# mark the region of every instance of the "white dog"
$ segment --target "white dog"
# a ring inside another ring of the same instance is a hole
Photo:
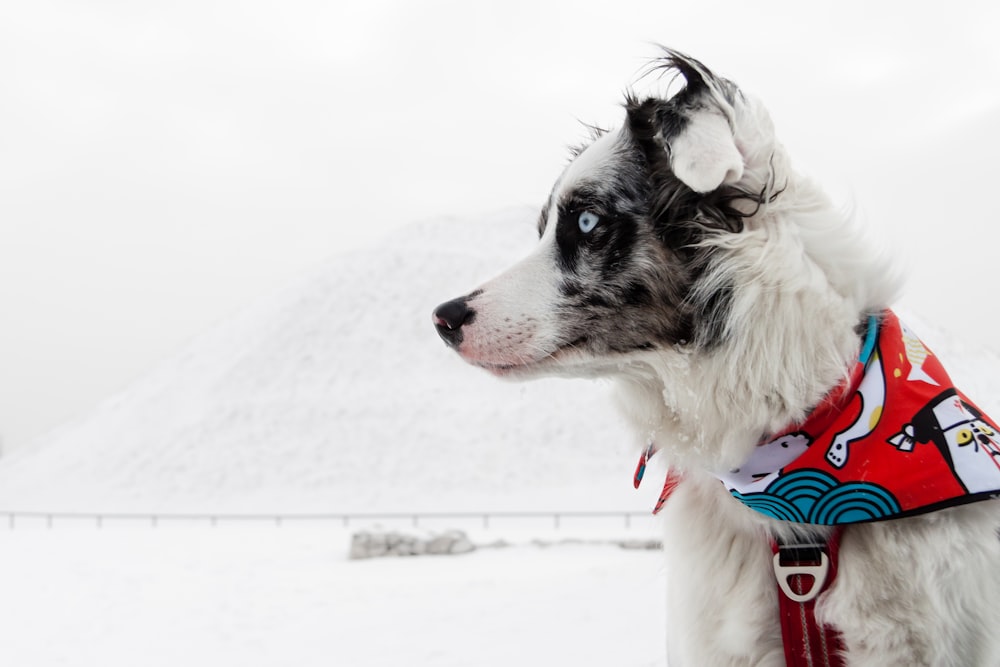
[[[439,334],[468,362],[503,377],[524,379],[547,375],[614,378],[620,386],[621,403],[639,438],[653,440],[677,487],[664,503],[669,601],[669,666],[786,665],[773,544],[840,536],[837,577],[815,602],[816,619],[839,634],[842,647],[838,659],[849,665],[1000,665],[1000,632],[992,626],[1000,593],[1000,512],[993,489],[964,492],[947,468],[952,464],[936,414],[956,436],[948,441],[992,465],[996,430],[960,394],[944,393],[946,379],[919,378],[935,358],[906,331],[900,354],[885,352],[896,285],[886,259],[816,186],[794,170],[761,104],[686,55],[668,50],[655,67],[681,74],[685,86],[670,98],[627,98],[624,127],[600,134],[575,156],[555,185],[540,217],[537,251],[468,295],[440,305],[433,315]],[[902,490],[867,475],[869,451],[932,467],[941,496],[918,508]],[[885,415],[897,386],[922,390],[920,403],[891,425]],[[824,420],[831,421],[822,435],[799,433]],[[841,478],[857,467],[859,480]],[[812,463],[795,463],[813,451]]]

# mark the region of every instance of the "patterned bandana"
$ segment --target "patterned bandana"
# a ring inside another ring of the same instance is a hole
[[[776,519],[806,524],[839,525],[880,520],[919,514],[1000,495],[1000,428],[955,388],[935,355],[889,310],[879,319],[871,318],[860,358],[847,384],[837,389],[801,424],[759,445],[742,467],[718,475],[733,496],[752,509]],[[637,481],[651,452],[647,451],[640,463]],[[677,485],[677,477],[668,475],[667,486]],[[670,491],[666,487],[657,511]]]

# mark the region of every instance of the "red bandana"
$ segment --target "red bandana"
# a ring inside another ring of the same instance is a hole
[[[747,461],[737,469],[718,475],[735,498],[753,509],[776,519],[806,524],[841,525],[914,515],[1000,495],[1000,439],[997,426],[955,387],[936,357],[891,311],[884,312],[880,324],[871,317],[868,335],[849,383],[833,392],[803,423],[759,445]],[[668,475],[668,486],[677,479]],[[640,468],[650,453],[645,453]]]

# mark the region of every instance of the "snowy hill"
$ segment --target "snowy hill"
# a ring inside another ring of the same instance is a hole
[[[658,490],[653,482],[637,493],[629,485],[637,447],[609,403],[607,387],[596,382],[556,380],[509,385],[465,365],[438,340],[429,320],[434,305],[470,289],[528,251],[534,242],[534,210],[514,210],[477,220],[436,220],[413,225],[370,250],[334,259],[299,284],[277,294],[197,340],[138,383],[85,418],[0,462],[0,510],[95,511],[295,511],[324,512],[486,510],[649,509]],[[988,412],[1000,413],[1000,361],[963,346],[963,341],[904,312],[904,317],[944,359],[955,377]]]
[[[298,285],[273,296],[191,344],[138,383],[85,418],[0,462],[0,509],[34,510],[253,511],[405,511],[454,509],[614,509],[651,507],[629,487],[635,449],[607,400],[607,387],[587,382],[546,381],[521,385],[501,382],[465,365],[439,341],[429,319],[434,306],[471,288],[525,252],[534,242],[535,211],[515,210],[477,221],[439,220],[412,225],[377,247],[333,260]]]

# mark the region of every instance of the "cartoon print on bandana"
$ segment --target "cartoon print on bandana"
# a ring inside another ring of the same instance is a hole
[[[749,459],[740,467],[718,475],[730,488],[747,489],[766,489],[779,475],[784,466],[793,461],[806,451],[813,441],[807,434],[799,432],[786,435],[772,441],[756,447]]]
[[[861,409],[857,419],[841,432],[837,433],[826,452],[826,459],[833,466],[839,469],[844,467],[848,460],[850,443],[868,437],[874,431],[882,415],[886,397],[886,389],[884,371],[877,350],[872,356],[868,371],[858,388],[856,396],[860,399]]]
[[[901,336],[906,358],[911,368],[906,380],[915,381],[921,381],[934,386],[940,386],[938,382],[925,372],[923,367],[928,357],[932,356],[931,352],[922,342],[904,323],[900,322]]]
[[[967,494],[974,494],[994,491],[1000,488],[1000,441],[994,429],[984,420],[981,412],[961,398],[954,389],[948,389],[919,411],[903,429],[887,440],[903,452],[913,452],[916,443],[933,442]]]

